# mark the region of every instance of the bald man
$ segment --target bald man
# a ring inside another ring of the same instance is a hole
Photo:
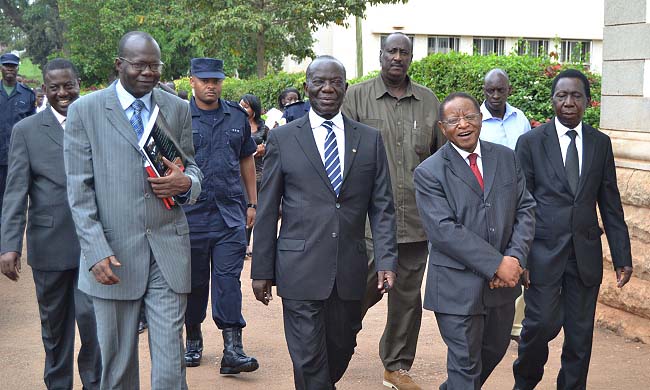
[[[480,136],[482,140],[500,144],[514,150],[518,137],[531,129],[530,124],[523,112],[506,102],[512,91],[508,75],[504,70],[495,67],[485,75],[483,89],[485,99],[481,107],[481,112],[483,116],[482,129]],[[525,306],[522,293],[515,302],[515,315],[510,338],[519,343]]]

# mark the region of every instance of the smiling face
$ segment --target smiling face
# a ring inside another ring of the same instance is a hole
[[[443,133],[448,140],[459,148],[470,153],[474,151],[478,142],[481,128],[482,116],[479,109],[472,100],[462,97],[456,97],[445,104],[443,112],[443,116],[438,123]],[[457,125],[446,124],[445,122],[453,118],[462,118]],[[475,120],[465,120],[465,115],[475,116]]]
[[[391,34],[386,39],[383,47],[380,53],[381,74],[383,78],[395,81],[402,81],[406,76],[413,57],[410,40],[407,36],[400,34]]]
[[[331,119],[338,113],[343,102],[347,86],[345,71],[343,67],[338,61],[331,59],[316,59],[309,67],[307,71],[307,80],[304,85],[305,87],[305,92],[309,97],[311,108],[320,116],[326,119]]]
[[[54,70],[47,71],[44,76],[44,83],[42,87],[46,95],[51,106],[59,113],[64,116],[67,116],[67,110],[70,104],[76,100],[79,96],[80,89],[79,84],[79,80],[76,78],[72,69],[52,69]]]
[[[558,80],[555,89],[552,99],[553,107],[556,115],[560,123],[571,129],[575,128],[582,120],[586,108],[589,101],[585,93],[585,87],[581,79],[565,77]]]
[[[140,36],[132,36],[125,44],[121,56],[128,61],[116,59],[115,64],[122,85],[134,97],[139,98],[152,91],[159,81],[161,76],[159,71],[154,73],[149,66],[142,71],[138,71],[129,63],[135,63],[158,64],[161,62],[161,55],[159,47],[155,40],[150,39]]]

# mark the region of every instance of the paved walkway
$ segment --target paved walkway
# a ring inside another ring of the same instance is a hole
[[[245,277],[242,287],[244,295],[244,315],[248,323],[244,333],[244,343],[246,351],[260,360],[261,367],[257,372],[231,377],[218,376],[218,364],[222,347],[221,337],[212,323],[204,323],[205,352],[202,366],[188,369],[189,389],[234,389],[287,390],[293,388],[291,364],[284,340],[280,299],[276,298],[268,308],[254,300],[248,279],[250,262],[247,262],[244,272]],[[30,268],[25,265],[18,284],[0,276],[0,302],[2,309],[0,320],[0,389],[12,390],[33,389],[44,389],[42,378],[44,353],[41,345],[39,319]],[[589,378],[589,389],[626,390],[650,389],[650,346],[628,341],[607,331],[597,329]],[[346,374],[337,387],[342,390],[376,390],[387,389],[381,385],[382,366],[377,355],[377,344],[382,332],[386,310],[385,303],[380,303],[368,313],[358,340],[359,345]],[[414,378],[426,389],[436,389],[446,376],[446,349],[439,335],[433,313],[425,310],[417,358],[412,371]],[[484,386],[484,390],[512,389],[511,367],[516,355],[516,345],[512,343],[504,359]],[[555,376],[558,372],[561,336],[551,344],[551,354],[546,369],[547,375],[537,390],[554,389]],[[140,342],[142,389],[149,389],[149,361],[146,332]],[[75,389],[81,389],[80,382],[75,378]]]

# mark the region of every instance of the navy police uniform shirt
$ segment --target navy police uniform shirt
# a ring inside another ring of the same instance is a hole
[[[308,113],[310,108],[310,104],[309,101],[298,101],[286,106],[282,117],[285,118],[287,123],[291,122],[302,117]]]
[[[8,152],[11,134],[14,124],[26,117],[35,113],[35,94],[31,89],[18,82],[17,82],[13,91],[9,97],[3,87],[0,85],[0,165],[8,165]]]
[[[219,99],[219,109],[208,111],[199,109],[192,97],[190,104],[192,119],[192,133],[195,151],[195,160],[203,174],[202,191],[195,205],[183,206],[192,232],[204,232],[211,231],[223,225],[218,219],[222,218],[226,225],[231,228],[246,225],[246,207],[240,169],[240,159],[250,156],[256,151],[256,145],[251,135],[247,114],[237,103]]]

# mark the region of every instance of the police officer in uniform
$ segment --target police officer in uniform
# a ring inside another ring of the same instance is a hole
[[[240,280],[246,249],[246,227],[254,224],[257,199],[254,156],[256,145],[252,138],[247,114],[237,103],[221,99],[221,92],[224,76],[222,60],[210,58],[193,58],[191,62],[191,72],[190,83],[194,92],[190,103],[192,119],[192,131],[196,161],[204,175],[201,194],[195,205],[183,206],[190,226],[192,277],[192,291],[189,295],[185,319],[187,337],[185,359],[187,367],[199,366],[203,348],[201,324],[205,318],[211,278],[212,315],[217,327],[223,332],[224,351],[220,370],[220,374],[235,374],[253,371],[259,367],[257,360],[244,354],[242,343],[242,329],[246,324],[241,312],[242,300]],[[244,199],[244,188],[249,203]]]
[[[19,57],[11,53],[5,53],[0,56],[2,78],[0,90],[0,211],[2,207],[2,201],[5,189],[8,163],[8,153],[10,142],[10,138],[13,126],[22,119],[35,113],[36,111],[35,103],[36,99],[34,92],[28,87],[17,81],[19,65]]]

